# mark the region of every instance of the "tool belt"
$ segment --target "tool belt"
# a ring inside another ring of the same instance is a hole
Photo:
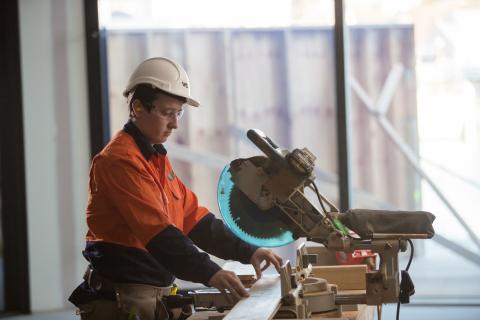
[[[116,295],[114,282],[102,276],[95,270],[89,265],[86,270],[84,274],[83,278],[90,288],[93,289],[102,295],[102,296],[111,300],[115,300]]]
[[[86,270],[83,277],[84,281],[88,284],[90,288],[100,293],[106,297],[111,297],[114,301],[118,289],[125,286],[133,285],[135,284],[127,284],[117,283],[110,280],[102,276],[99,272],[94,269],[89,265]],[[161,296],[168,296],[171,294],[172,286],[163,287],[149,286],[161,292]]]
[[[118,310],[122,310],[123,314],[133,314],[137,316],[135,319],[149,320],[168,319],[169,312],[162,301],[171,294],[172,287],[159,287],[141,284],[121,283],[114,282],[104,277],[90,266],[88,266],[83,277],[89,287],[97,292],[104,298],[116,303]]]

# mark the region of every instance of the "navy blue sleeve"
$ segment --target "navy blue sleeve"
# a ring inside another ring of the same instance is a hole
[[[186,236],[178,229],[174,226],[170,225],[150,240],[146,247],[150,254],[178,278],[189,281],[202,283],[207,286],[210,279],[213,275],[221,269],[217,264],[210,260],[208,254],[199,251],[194,245],[190,238]]]
[[[218,219],[211,213],[209,213],[198,222],[188,235],[193,242],[200,248],[205,251],[220,258],[227,260],[235,260],[247,264],[250,262],[250,258],[258,247],[250,245],[237,237],[225,226],[222,220]]]

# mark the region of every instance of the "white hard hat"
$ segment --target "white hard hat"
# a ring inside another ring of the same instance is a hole
[[[126,98],[134,89],[138,84],[149,84],[156,88],[179,97],[184,97],[189,105],[197,107],[200,105],[197,101],[190,97],[190,84],[188,76],[185,70],[177,63],[169,59],[162,57],[155,57],[143,61],[135,70],[130,77],[128,84],[123,93]]]

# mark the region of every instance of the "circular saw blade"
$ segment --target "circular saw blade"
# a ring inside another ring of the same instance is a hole
[[[285,245],[294,241],[293,234],[289,229],[285,219],[284,213],[277,207],[267,210],[261,210],[239,189],[235,185],[232,179],[229,164],[223,170],[220,176],[217,192],[217,198],[220,212],[225,223],[232,232],[241,239],[253,245],[264,247],[276,247]]]

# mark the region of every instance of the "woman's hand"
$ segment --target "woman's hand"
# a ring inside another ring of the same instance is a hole
[[[254,268],[257,276],[257,280],[261,278],[262,272],[270,266],[272,263],[279,274],[280,270],[283,263],[282,258],[276,254],[271,250],[260,248],[255,251],[250,260],[250,262]],[[265,261],[265,266],[261,267],[262,261]]]
[[[211,286],[216,288],[225,295],[227,299],[232,303],[230,297],[225,290],[227,290],[235,297],[237,301],[243,297],[248,297],[249,295],[238,276],[233,272],[225,270],[220,270],[212,276],[208,283],[210,287]]]

